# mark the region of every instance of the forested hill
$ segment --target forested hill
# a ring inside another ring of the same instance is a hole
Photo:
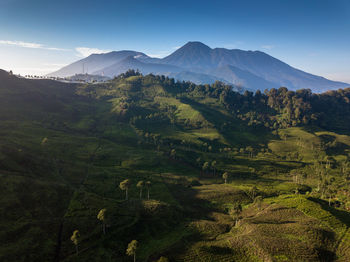
[[[137,261],[190,261],[267,261],[350,261],[350,135],[350,89],[314,94],[309,90],[289,91],[285,88],[253,93],[247,92],[243,94],[233,91],[231,86],[218,82],[211,85],[197,85],[161,76],[148,75],[144,76],[134,71],[129,71],[105,83],[79,85],[46,80],[31,80],[19,78],[0,70],[0,221],[0,261],[100,261],[131,261],[129,243],[133,243]]]
[[[97,85],[87,85],[79,88],[80,94],[87,94],[101,98],[118,97],[122,103],[118,104],[120,116],[126,119],[131,119],[137,112],[141,112],[139,103],[144,99],[153,99],[157,96],[164,97],[173,97],[185,103],[191,104],[200,101],[210,100],[234,118],[241,120],[248,126],[264,127],[268,129],[274,129],[291,127],[296,126],[318,126],[324,129],[347,133],[350,132],[350,88],[342,89],[335,91],[330,91],[320,94],[314,94],[308,89],[304,89],[296,91],[290,91],[284,87],[276,89],[265,90],[263,93],[259,90],[255,93],[247,91],[241,94],[232,90],[232,86],[220,82],[216,82],[211,85],[196,85],[190,82],[177,82],[173,79],[162,76],[156,76],[152,75],[142,76],[132,70],[119,76],[109,83]],[[162,108],[158,108],[154,113],[159,114],[166,114]],[[146,110],[143,114],[150,112]]]

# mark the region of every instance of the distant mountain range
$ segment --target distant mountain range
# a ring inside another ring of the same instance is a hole
[[[217,48],[213,49],[200,42],[189,42],[168,56],[162,59],[152,58],[143,53],[134,51],[115,51],[103,54],[93,54],[89,56],[48,75],[48,76],[67,77],[84,73],[113,77],[131,69],[139,70],[142,74],[147,74],[151,73],[165,75],[180,80],[191,81],[198,84],[212,83],[217,80],[253,91],[258,89],[262,90],[284,86],[291,90],[304,89],[310,89],[314,92],[320,92],[342,88],[349,87],[349,84],[330,80],[325,78],[307,73],[292,67],[285,63],[261,51],[245,51],[237,49],[233,49]]]

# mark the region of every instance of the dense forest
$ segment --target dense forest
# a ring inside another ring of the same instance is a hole
[[[46,80],[26,80],[0,70],[0,178],[0,211],[3,215],[0,219],[0,261],[305,261],[348,261],[350,257],[350,163],[350,88],[318,94],[306,90],[290,91],[285,87],[255,92],[237,92],[235,88],[220,82],[209,85],[196,85],[190,82],[180,82],[163,76],[145,75],[131,70],[105,83],[69,84]]]
[[[327,92],[319,94],[314,94],[308,89],[304,89],[296,91],[289,91],[285,86],[277,89],[264,90],[264,94],[259,90],[255,93],[247,91],[240,93],[234,90],[231,85],[227,85],[218,81],[211,85],[196,85],[190,82],[180,82],[168,77],[160,76],[148,75],[143,78],[130,83],[130,91],[136,91],[140,86],[155,85],[159,85],[166,89],[165,94],[157,93],[157,95],[164,96],[169,96],[168,92],[180,99],[213,98],[220,102],[233,117],[245,121],[250,126],[264,126],[272,130],[297,126],[305,126],[312,125],[340,132],[349,132],[350,128],[349,114],[350,92],[350,88]],[[112,93],[109,87],[98,86],[99,90],[92,90],[96,97],[111,96],[118,96],[123,93]],[[140,73],[130,70],[114,79],[115,82],[119,82],[126,78],[134,76],[140,76]],[[124,101],[121,105],[126,110],[122,110],[121,115],[125,114],[133,103],[132,98],[128,101]]]

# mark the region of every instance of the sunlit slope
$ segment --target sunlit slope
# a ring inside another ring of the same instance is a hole
[[[3,72],[0,84],[0,190],[0,213],[0,261],[91,261],[91,256],[96,261],[130,261],[124,250],[133,238],[139,241],[137,261],[156,261],[163,255],[174,261],[284,261],[288,260],[315,261],[323,257],[328,261],[346,261],[349,257],[348,214],[345,210],[346,195],[340,193],[333,197],[321,191],[314,163],[327,165],[327,179],[332,178],[333,187],[342,188],[346,181],[340,172],[342,161],[346,160],[350,144],[349,135],[291,119],[284,109],[270,107],[265,98],[257,95],[232,93],[226,85],[199,86],[189,83],[179,83],[164,77],[139,75],[134,72],[102,84],[73,85],[50,81],[20,79]],[[105,207],[110,215],[104,236],[97,214]],[[243,210],[237,226],[229,211],[239,202]],[[81,235],[78,256],[70,238],[74,230],[79,230]],[[124,179],[130,179],[129,200],[125,200],[125,192],[118,187]],[[151,187],[144,187],[140,198],[140,188],[135,185],[140,181],[150,181]],[[255,202],[256,195],[264,199],[259,207]],[[222,177],[223,172],[230,174],[226,185]],[[253,196],[251,191],[255,186],[256,191]]]

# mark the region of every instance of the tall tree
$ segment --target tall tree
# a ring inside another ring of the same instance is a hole
[[[222,176],[223,180],[224,179],[226,185],[227,181],[227,180],[229,176],[228,172],[225,172]]]
[[[137,184],[137,188],[139,188],[140,192],[140,199],[142,199],[142,194],[144,185],[145,185],[144,181],[139,181]]]
[[[175,159],[176,157],[176,150],[174,149],[172,149],[170,153],[171,158]]]
[[[106,233],[106,229],[107,215],[107,209],[105,208],[103,209],[101,209],[98,214],[97,217],[97,219],[101,221],[102,223],[103,231],[104,235]]]
[[[146,182],[147,192],[147,198],[149,201],[150,197],[150,192],[151,182],[149,181]]]
[[[211,162],[211,168],[212,168],[214,172],[214,177],[216,173],[216,166],[217,162],[215,160]]]
[[[132,256],[133,256],[134,260],[134,262],[136,262],[136,253],[138,242],[137,240],[132,240],[128,245],[126,252],[127,255]]]
[[[202,169],[206,174],[207,172],[207,171],[209,168],[209,163],[207,162],[205,162],[202,167]]]
[[[346,183],[347,183],[348,178],[349,174],[350,166],[348,159],[345,160],[340,163],[340,167],[341,173]]]
[[[80,234],[78,230],[74,230],[72,235],[70,239],[71,239],[71,240],[75,246],[76,248],[76,254],[80,253],[79,252],[79,248],[78,247],[80,240]]]
[[[129,179],[125,179],[125,180],[121,182],[119,186],[121,190],[122,190],[126,192],[126,198],[124,199],[128,200],[128,191],[131,184],[130,180]]]

